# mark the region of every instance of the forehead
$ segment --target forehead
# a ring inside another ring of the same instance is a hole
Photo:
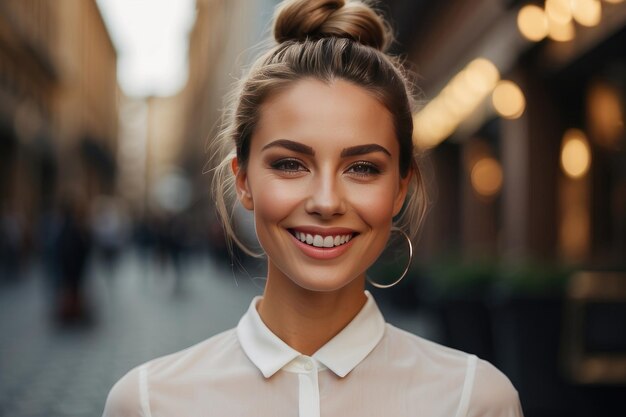
[[[363,88],[343,80],[335,80],[328,83],[313,79],[304,79],[273,95],[261,106],[259,122],[253,136],[252,149],[262,147],[264,143],[278,139],[289,139],[303,142],[314,148],[331,145],[338,147],[344,147],[367,143],[376,143],[398,152],[398,148],[392,116],[385,106],[380,103],[372,94]]]

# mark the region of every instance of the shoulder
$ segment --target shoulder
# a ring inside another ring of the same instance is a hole
[[[458,391],[461,411],[456,415],[483,417],[521,417],[522,415],[518,394],[509,379],[492,364],[473,355],[438,344],[387,324],[386,335],[388,348],[394,356],[389,358],[392,363],[397,359],[406,365],[407,360],[413,362],[412,368],[432,384],[437,384],[449,390],[453,387],[458,387]]]
[[[508,378],[492,364],[484,360],[479,359],[476,364],[476,368],[468,404],[467,416],[502,417],[522,417],[522,412],[518,393]]]
[[[110,391],[107,397],[103,414],[103,417],[138,417],[144,415],[142,408],[140,394],[140,373],[144,371],[139,366],[126,373],[121,379],[117,381]]]
[[[108,395],[105,406],[103,417],[131,417],[147,415],[146,413],[150,407],[150,396],[155,395],[155,387],[165,388],[162,385],[168,385],[170,381],[181,381],[192,379],[197,370],[209,371],[217,367],[242,350],[237,348],[238,344],[234,329],[230,329],[206,340],[183,350],[149,361],[131,370],[115,383]]]
[[[425,367],[440,370],[444,369],[449,372],[455,370],[465,372],[469,355],[464,352],[444,346],[398,328],[388,323],[386,326],[385,338],[387,342],[388,348],[393,350],[394,356],[401,357],[414,357],[418,363],[419,368],[423,371]]]
[[[161,357],[149,361],[146,365],[147,368],[146,372],[152,381],[160,379],[167,379],[174,376],[179,377],[188,372],[192,372],[196,369],[202,368],[208,371],[222,365],[234,355],[241,351],[234,328],[220,333],[192,346],[180,351]]]

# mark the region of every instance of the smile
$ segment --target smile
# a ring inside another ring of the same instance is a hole
[[[302,242],[315,247],[324,248],[330,248],[342,245],[346,243],[352,239],[353,234],[333,235],[322,236],[318,234],[313,234],[302,232],[295,230],[289,230],[296,238]]]
[[[307,228],[291,229],[287,229],[293,238],[296,245],[304,254],[311,258],[319,260],[328,260],[336,258],[344,254],[351,247],[355,237],[359,235],[359,233],[349,229],[343,228],[334,228],[326,230],[321,230],[318,228]]]
[[[314,235],[309,233],[299,232],[297,230],[293,230],[292,233],[299,241],[318,248],[331,248],[336,246],[340,246],[348,242],[352,239],[352,235],[344,235],[328,236]]]

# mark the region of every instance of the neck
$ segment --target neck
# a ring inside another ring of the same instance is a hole
[[[257,308],[261,318],[271,331],[287,344],[302,354],[311,356],[345,327],[358,313],[366,302],[367,298],[364,293],[364,278],[358,278],[342,288],[332,291],[313,291],[302,288],[286,277],[280,277],[275,274],[268,273],[263,299]]]

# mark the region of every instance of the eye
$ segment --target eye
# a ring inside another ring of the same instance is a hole
[[[346,172],[358,175],[359,176],[368,176],[380,174],[381,171],[373,163],[365,161],[360,161],[353,164],[348,168]]]
[[[269,166],[273,169],[290,173],[302,172],[303,171],[309,171],[299,160],[295,159],[282,159],[274,162]]]

